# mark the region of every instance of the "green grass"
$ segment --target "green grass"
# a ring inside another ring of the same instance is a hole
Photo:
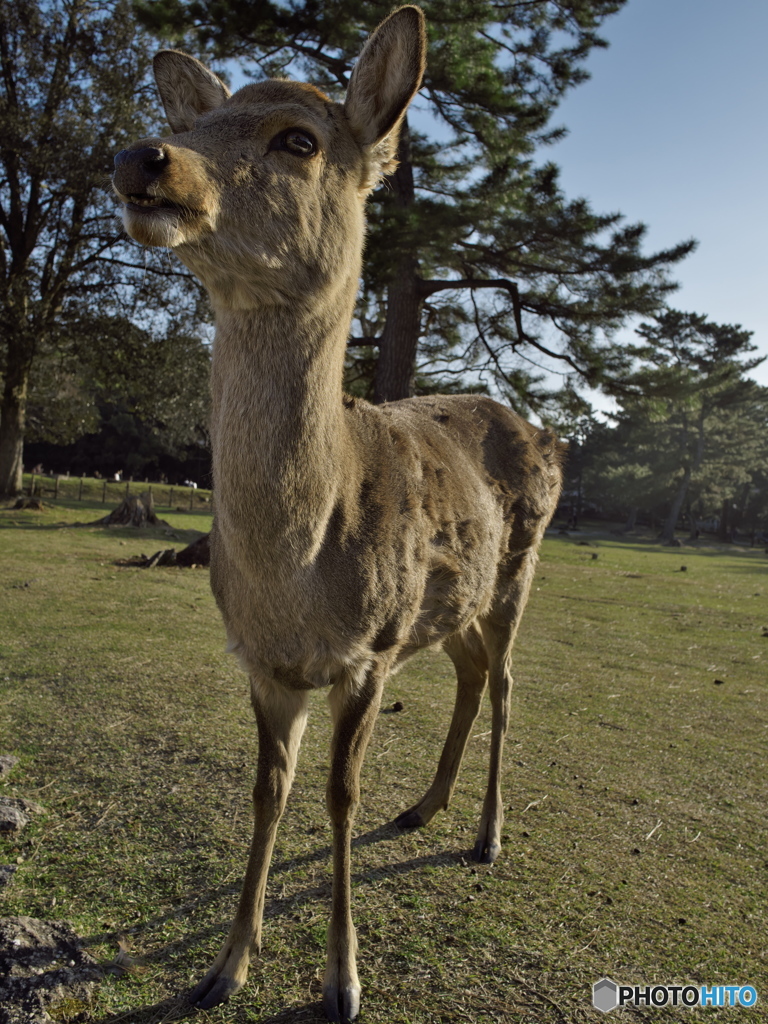
[[[768,1001],[768,869],[765,766],[768,743],[768,561],[762,551],[717,548],[663,549],[646,542],[597,538],[588,547],[556,535],[548,539],[516,648],[513,720],[505,752],[505,848],[493,869],[469,860],[484,788],[490,725],[487,706],[476,723],[452,806],[425,830],[401,835],[385,823],[421,796],[431,778],[451,716],[453,669],[441,653],[424,652],[390,681],[386,701],[403,701],[402,713],[381,715],[363,769],[363,804],[356,824],[353,887],[364,999],[361,1024],[708,1020],[723,1013],[742,1023],[766,1019],[763,1006],[735,1011],[646,1010],[603,1017],[591,1008],[591,984],[605,974],[626,983],[753,983]],[[96,519],[101,502],[66,500],[41,513],[0,511],[0,706],[0,752],[20,756],[4,792],[37,800],[46,810],[21,835],[1,840],[0,862],[20,865],[0,904],[0,913],[69,919],[104,963],[115,957],[118,935],[128,935],[142,969],[108,977],[82,1020],[144,1023],[179,1018],[188,1010],[177,998],[210,964],[234,909],[247,850],[256,743],[245,678],[223,651],[224,637],[203,570],[140,570],[115,564],[133,555],[187,542],[211,522],[203,512],[166,514],[167,530],[61,528],[60,523]],[[253,965],[246,991],[204,1017],[216,1023],[318,1021],[329,891],[329,829],[323,804],[330,720],[322,694],[315,696],[293,790],[279,835],[268,889],[263,954]]]

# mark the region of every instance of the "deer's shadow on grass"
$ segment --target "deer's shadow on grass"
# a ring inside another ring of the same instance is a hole
[[[96,1024],[162,1024],[195,1016],[199,1012],[182,994],[156,1003],[93,1019]],[[460,864],[469,857],[471,851],[459,849],[424,855],[352,873],[352,886],[381,880],[381,876],[398,877],[429,867],[443,867]],[[292,915],[312,901],[330,900],[331,887],[330,878],[320,884],[306,887],[290,896],[267,898],[263,918],[273,920]],[[294,1024],[326,1021],[320,999],[298,1006],[294,1006],[259,1019],[259,1024]],[[220,924],[193,930],[172,946],[174,958],[218,935],[223,938],[229,923],[228,919]],[[391,821],[356,837],[352,843],[354,849],[382,842],[397,841],[405,832]],[[184,916],[192,922],[197,911],[217,902],[225,895],[232,895],[232,916],[236,897],[230,884],[216,886],[186,906]],[[330,846],[323,846],[310,854],[274,864],[270,872],[272,884],[283,874],[300,865],[327,860],[331,854]],[[160,963],[170,956],[170,947],[160,947],[141,956],[145,964]],[[84,945],[94,945],[116,940],[116,934],[109,932],[83,938]],[[144,922],[144,929],[158,927],[179,913],[159,915]],[[247,989],[236,998],[248,998]]]
[[[173,1024],[173,1022],[193,1018],[199,1015],[203,1019],[209,1019],[208,1014],[198,1010],[182,996],[164,1000],[154,1004],[126,1011],[98,1019],[100,1024],[166,1024]],[[322,1003],[320,999],[296,1006],[260,1018],[258,1024],[322,1024],[328,1021],[323,1011]],[[243,990],[239,998],[247,997],[247,990]]]

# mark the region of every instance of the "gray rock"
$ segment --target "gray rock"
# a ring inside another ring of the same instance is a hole
[[[29,818],[22,810],[8,802],[4,801],[0,803],[0,832],[14,832],[19,831],[25,827],[29,822]]]
[[[30,816],[43,813],[44,808],[32,801],[22,798],[0,797],[0,832],[11,832],[18,831],[28,824]]]
[[[0,1024],[50,1024],[55,1019],[47,1013],[66,1001],[76,1007],[79,1002],[85,1011],[102,973],[95,960],[82,950],[81,941],[68,923],[34,919],[26,917],[0,918]]]
[[[44,808],[36,802],[20,797],[12,798],[14,797],[0,797],[0,803],[12,806],[20,810],[28,815],[34,815],[44,813]]]
[[[8,886],[12,880],[13,875],[17,869],[17,865],[0,865],[0,890]]]
[[[18,763],[18,758],[10,755],[0,755],[0,778],[3,778],[8,775],[15,764]]]

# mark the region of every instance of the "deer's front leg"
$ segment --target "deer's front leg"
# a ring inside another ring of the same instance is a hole
[[[190,994],[190,1001],[205,1010],[225,1001],[243,986],[246,979],[251,953],[260,951],[262,919],[267,877],[278,825],[292,784],[299,745],[306,724],[308,696],[306,692],[287,690],[271,682],[251,679],[252,699],[258,725],[259,745],[257,777],[253,792],[254,830],[250,853],[238,909],[226,941],[210,970]]]
[[[327,804],[333,831],[333,874],[332,905],[327,944],[327,963],[323,985],[323,1006],[329,1021],[353,1021],[359,1011],[361,991],[356,968],[357,938],[351,915],[351,829],[360,794],[359,777],[364,756],[380,704],[383,678],[370,672],[361,689],[353,692],[341,682],[331,692],[329,699],[334,722],[330,772],[327,789]]]

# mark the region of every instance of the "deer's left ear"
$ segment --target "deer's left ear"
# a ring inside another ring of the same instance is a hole
[[[358,141],[366,148],[374,148],[380,171],[393,170],[400,123],[410,102],[420,87],[426,64],[426,35],[424,14],[416,6],[405,6],[395,11],[369,37],[352,72],[344,105],[344,109]]]
[[[169,123],[174,133],[182,133],[190,130],[199,115],[219,107],[230,95],[228,88],[218,77],[195,58],[180,51],[162,50],[155,57],[153,63],[154,76]]]

